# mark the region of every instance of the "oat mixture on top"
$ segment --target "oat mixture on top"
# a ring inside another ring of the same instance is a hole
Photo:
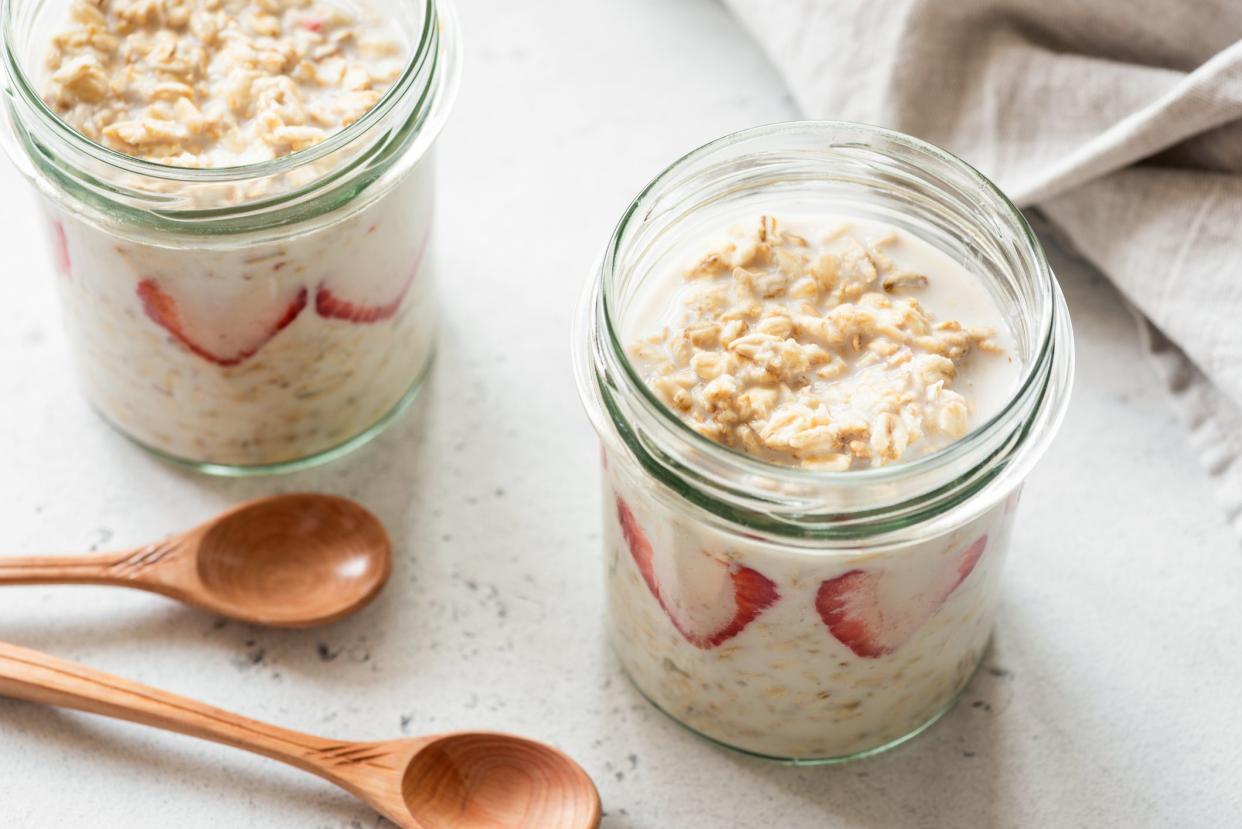
[[[378,17],[366,20],[346,9],[313,0],[71,0],[69,28],[53,37],[47,58],[48,73],[44,93],[47,103],[68,123],[90,139],[132,156],[182,167],[224,167],[267,160],[310,147],[357,120],[376,103],[402,70],[407,51]]]
[[[937,449],[966,434],[971,402],[951,388],[960,366],[974,348],[999,353],[992,329],[968,329],[954,321],[936,321],[915,297],[930,284],[928,276],[898,268],[884,251],[899,239],[896,233],[865,240],[849,224],[839,225],[815,241],[781,229],[774,217],[762,216],[757,229],[734,233],[735,239],[705,256],[685,276],[690,283],[680,323],[633,345],[630,353],[651,388],[690,426],[708,438],[776,463],[840,471],[888,464]]]

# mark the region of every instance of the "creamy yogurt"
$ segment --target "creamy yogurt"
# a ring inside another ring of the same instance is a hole
[[[777,759],[837,759],[880,748],[917,732],[951,704],[979,664],[991,632],[1016,495],[953,532],[920,544],[817,554],[718,533],[654,496],[650,486],[624,463],[611,458],[604,473],[604,517],[608,599],[614,647],[631,680],[656,706],[701,734],[732,747]]]
[[[425,158],[396,190],[342,221],[281,239],[244,242],[229,250],[170,235],[123,239],[71,214],[54,215],[51,236],[62,271],[58,281],[69,333],[87,396],[102,414],[143,445],[184,461],[237,466],[263,466],[307,458],[341,445],[385,419],[415,388],[431,362],[436,324],[432,240],[432,158]]]

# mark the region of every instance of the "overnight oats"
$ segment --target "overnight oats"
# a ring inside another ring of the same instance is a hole
[[[754,129],[707,145],[666,170],[630,208],[609,246],[584,302],[575,344],[579,386],[603,444],[604,520],[610,624],[618,658],[638,688],[661,709],[696,732],[725,745],[766,757],[807,762],[845,759],[889,747],[919,732],[950,706],[981,661],[990,635],[1020,484],[1055,432],[1068,400],[1073,348],[1064,303],[1037,243],[1016,209],[975,171],[937,149],[899,134],[848,124],[802,123]]]
[[[458,57],[455,27],[442,2],[392,4],[382,0],[183,0],[74,0],[66,5],[17,1],[5,8],[5,67],[12,90],[6,113],[10,154],[38,189],[44,205],[66,323],[88,399],[105,417],[137,442],[169,458],[220,474],[287,469],[336,456],[371,436],[414,396],[433,357],[435,322],[432,234],[434,191],[432,147],[455,93]]]

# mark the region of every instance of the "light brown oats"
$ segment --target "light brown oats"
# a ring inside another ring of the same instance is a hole
[[[818,246],[783,230],[775,217],[764,215],[748,234],[701,257],[684,275],[695,287],[688,292],[681,324],[631,348],[657,395],[701,435],[773,462],[834,471],[899,462],[925,439],[951,440],[962,436],[968,427],[971,406],[952,387],[960,364],[974,350],[999,351],[990,329],[966,329],[954,320],[935,321],[912,295],[929,287],[929,276],[899,269],[885,251],[899,240],[895,232],[864,241],[846,224],[824,233]]]
[[[81,133],[116,150],[148,160],[188,167],[218,167],[263,161],[309,147],[357,120],[370,109],[401,70],[406,47],[386,34],[382,19],[361,19],[317,0],[72,0],[67,28],[50,39],[46,57],[45,99],[58,114]]]

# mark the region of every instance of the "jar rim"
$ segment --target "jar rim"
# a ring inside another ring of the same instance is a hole
[[[173,181],[222,183],[246,181],[282,173],[321,159],[346,146],[388,114],[408,89],[426,61],[435,57],[432,47],[436,40],[437,0],[422,0],[423,10],[419,41],[399,76],[375,105],[356,121],[317,144],[276,158],[225,167],[201,168],[183,167],[135,157],[103,145],[84,135],[55,113],[38,92],[18,53],[14,40],[16,26],[17,4],[11,1],[5,4],[5,13],[0,25],[3,30],[1,58],[13,92],[54,131],[57,137],[77,149],[124,172]]]
[[[608,389],[592,380],[582,352],[583,341],[599,336],[604,342],[589,346],[597,360],[610,357],[595,348],[605,349],[614,357],[608,366],[621,376],[609,376],[621,392],[637,396],[639,409],[662,428],[668,441],[680,441],[698,456],[708,458],[715,466],[707,478],[722,474],[770,482],[775,488],[859,490],[865,487],[877,489],[920,478],[927,482],[929,491],[951,486],[958,476],[948,473],[965,465],[986,440],[998,445],[1012,431],[1023,430],[1021,412],[1030,409],[1032,416],[1051,411],[1053,432],[1067,404],[1067,392],[1049,408],[1044,399],[1055,361],[1060,361],[1060,383],[1068,391],[1068,373],[1072,373],[1072,340],[1068,334],[1068,318],[1057,283],[1036,236],[1021,212],[986,176],[955,155],[914,137],[880,127],[839,121],[792,121],[753,127],[712,140],[677,159],[648,183],[627,207],[607,244],[584,301],[575,349],[579,387],[598,431],[597,409],[615,405]],[[631,222],[647,218],[659,193],[675,186],[681,173],[697,162],[708,160],[715,154],[749,141],[807,134],[824,140],[825,149],[853,145],[874,149],[865,142],[885,141],[909,150],[965,176],[986,203],[1002,215],[1034,265],[1031,283],[1038,291],[1037,333],[1021,376],[1002,408],[966,435],[935,452],[892,465],[847,471],[834,471],[788,466],[763,460],[700,435],[659,400],[634,367],[619,336],[612,294]],[[663,460],[699,481],[703,478],[677,458]],[[852,515],[861,516],[873,510],[861,505]]]
[[[43,102],[18,63],[21,84],[13,80],[15,3],[10,0],[0,22],[0,73],[5,74],[4,105],[0,107],[0,143],[23,175],[46,196],[95,222],[106,223],[122,233],[156,231],[166,238],[213,237],[229,239],[255,231],[295,233],[308,222],[343,217],[342,208],[357,209],[393,186],[428,153],[447,120],[459,86],[461,71],[461,36],[452,0],[397,0],[417,4],[424,18],[418,44],[401,73],[377,104],[355,122],[318,144],[279,158],[230,167],[190,168],[137,159],[100,145],[73,129]]]

